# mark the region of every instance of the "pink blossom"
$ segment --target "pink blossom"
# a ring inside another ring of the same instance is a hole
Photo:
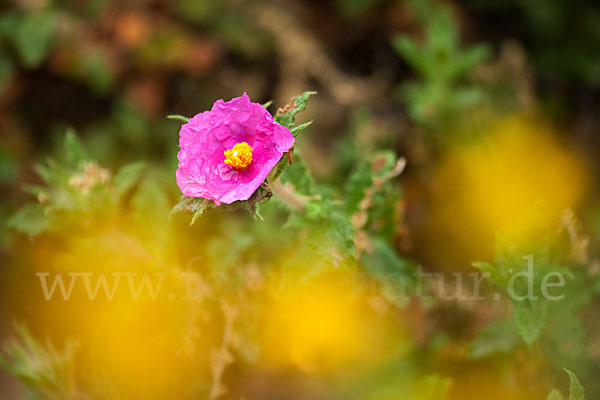
[[[211,110],[196,115],[180,128],[180,150],[178,154],[179,165],[176,173],[177,183],[183,194],[188,197],[199,197],[213,200],[217,206],[222,202],[228,204],[240,200],[247,200],[263,182],[282,156],[294,144],[294,138],[289,129],[277,123],[266,109],[257,103],[252,103],[246,93],[228,102],[217,100]]]

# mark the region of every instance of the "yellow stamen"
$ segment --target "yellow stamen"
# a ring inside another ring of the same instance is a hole
[[[226,158],[224,163],[229,165],[238,170],[243,170],[251,164],[252,160],[252,153],[253,149],[245,142],[235,144],[231,149],[225,151],[224,154]]]

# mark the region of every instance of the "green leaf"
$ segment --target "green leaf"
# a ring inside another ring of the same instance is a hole
[[[313,194],[314,188],[314,182],[312,176],[299,156],[294,156],[294,163],[285,168],[280,178],[282,183],[290,183],[298,194],[307,195]],[[287,160],[283,161],[287,163]]]
[[[45,165],[38,164],[34,165],[34,169],[38,175],[42,178],[45,183],[50,186],[54,186],[58,184],[59,180],[54,171],[54,167],[49,164]]]
[[[274,120],[278,123],[283,126],[290,128],[294,125],[295,121],[293,116],[289,113],[284,113],[286,114],[279,115],[275,115]]]
[[[9,227],[29,235],[35,236],[48,229],[49,225],[48,217],[45,215],[43,206],[36,203],[30,203],[21,208],[17,213],[10,217],[7,223]]]
[[[24,13],[19,11],[9,12],[5,13],[0,20],[0,34],[9,41],[18,54],[23,65],[27,68],[36,68],[43,62],[51,48],[54,39],[55,29],[56,15],[48,10],[32,13]]]
[[[547,307],[539,301],[529,302],[522,301],[515,304],[514,316],[517,330],[524,342],[528,345],[532,345],[540,335],[547,319]]]
[[[508,353],[517,348],[521,341],[514,324],[510,321],[505,320],[492,323],[482,330],[471,343],[469,353],[469,357],[475,359],[479,359],[499,354]]]
[[[89,161],[90,159],[86,151],[78,139],[73,129],[68,129],[65,135],[65,152],[66,160],[67,164],[73,167],[78,167],[82,162]]]
[[[113,181],[115,189],[115,194],[119,197],[126,193],[131,187],[133,187],[138,180],[145,166],[145,162],[135,162],[122,167],[115,176]]]
[[[476,268],[484,274],[489,274],[490,281],[500,287],[505,287],[510,277],[508,273],[502,269],[495,266],[491,264],[484,262],[473,262],[471,265]]]
[[[32,399],[74,399],[76,391],[73,364],[77,344],[71,340],[67,341],[64,351],[57,350],[48,339],[44,345],[31,335],[25,326],[17,325],[16,330],[19,338],[14,338],[5,344],[0,355],[0,363],[7,371],[33,390],[32,396],[26,397]]]
[[[309,122],[301,124],[291,129],[290,131],[293,135],[295,137],[301,132],[303,131],[311,125],[313,121],[309,121]]]
[[[372,185],[372,172],[370,167],[370,163],[368,160],[359,164],[357,168],[352,172],[345,186],[345,196],[344,194],[346,212],[350,215],[358,210],[360,202],[362,201],[365,196],[365,190]]]
[[[104,48],[94,47],[87,51],[87,55],[82,59],[81,72],[82,77],[85,81],[95,93],[100,95],[105,94],[113,85],[115,78],[110,62],[109,56]]]
[[[201,198],[193,198],[182,196],[179,201],[171,210],[171,214],[176,214],[182,212],[194,214],[193,215],[190,226],[194,224],[199,217],[208,209],[212,207],[215,203],[210,200]]]
[[[567,369],[564,369],[569,376],[570,382],[570,391],[569,400],[585,400],[584,390],[579,381],[576,375],[571,371]]]
[[[270,182],[275,182],[283,172],[289,164],[287,152],[280,159],[275,166],[271,171],[266,179]],[[292,149],[289,150],[292,151]]]
[[[315,91],[307,91],[302,94],[294,97],[295,107],[290,113],[292,114],[290,115],[295,115],[300,112],[305,110],[307,106],[308,100],[311,96],[317,94],[317,92]]]
[[[291,129],[295,123],[295,115],[300,112],[306,109],[308,100],[310,96],[311,96],[317,93],[313,91],[307,91],[300,95],[294,97],[290,103],[282,111],[278,111],[274,118],[276,122]]]
[[[34,196],[45,195],[43,194],[48,195],[49,193],[48,188],[44,186],[32,185],[24,185],[23,189],[25,192],[30,194]]]
[[[473,46],[465,51],[448,66],[448,78],[453,80],[458,79],[474,67],[489,58],[491,54],[489,47],[486,45],[481,44]]]
[[[211,204],[211,201],[207,199],[202,199],[203,201],[198,204],[198,206],[194,212],[194,213],[190,222],[190,226],[192,226],[203,213],[208,209]]]
[[[183,121],[181,122],[188,123],[190,119],[191,118],[184,117],[186,116],[178,115],[169,115],[168,114],[167,119],[174,120]]]
[[[392,45],[397,52],[397,53],[401,55],[409,65],[419,73],[423,75],[427,72],[423,60],[421,50],[418,46],[416,42],[410,37],[403,34],[399,34],[392,37]]]

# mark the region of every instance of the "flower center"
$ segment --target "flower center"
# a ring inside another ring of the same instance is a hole
[[[238,170],[242,170],[252,163],[252,153],[253,149],[245,142],[235,144],[231,149],[225,151],[224,154],[226,158],[224,163],[229,165]]]

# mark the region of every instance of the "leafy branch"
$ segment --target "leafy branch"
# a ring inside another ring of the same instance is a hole
[[[26,327],[20,325],[16,327],[18,339],[14,339],[6,344],[0,357],[0,363],[9,373],[13,375],[29,388],[36,397],[40,399],[73,400],[86,399],[76,388],[73,365],[76,343],[72,341],[68,341],[63,351],[57,350],[48,339],[44,346],[38,342],[30,333]]]
[[[436,127],[448,120],[454,114],[474,106],[482,99],[483,93],[476,87],[466,83],[467,74],[477,65],[488,58],[491,53],[486,45],[476,45],[464,48],[461,47],[456,26],[451,14],[446,7],[432,0],[423,2],[413,1],[413,7],[424,26],[424,40],[420,42],[405,34],[396,34],[392,39],[392,44],[398,54],[405,60],[418,76],[417,81],[404,84],[399,88],[400,97],[407,102],[411,118],[430,127]]]

